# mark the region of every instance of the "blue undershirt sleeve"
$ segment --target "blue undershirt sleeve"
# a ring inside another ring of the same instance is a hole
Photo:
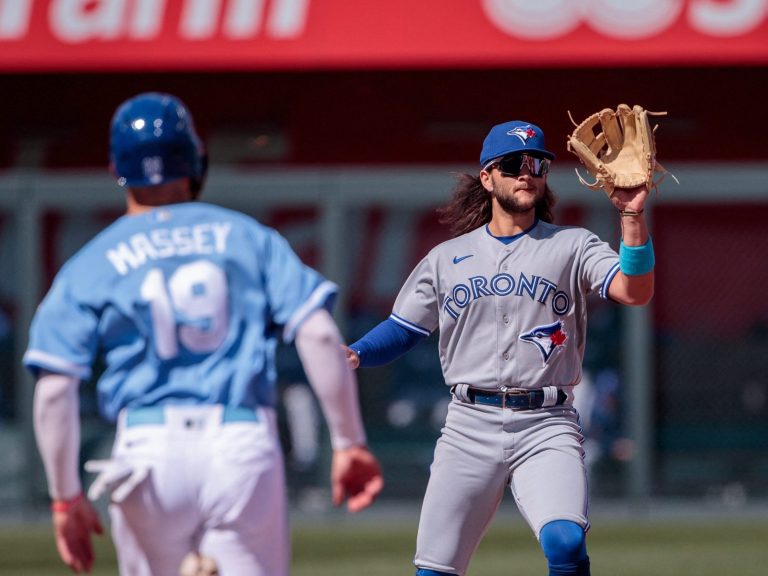
[[[372,329],[360,339],[349,346],[353,350],[360,356],[360,367],[380,366],[391,362],[405,353],[426,337],[403,326],[389,318]]]

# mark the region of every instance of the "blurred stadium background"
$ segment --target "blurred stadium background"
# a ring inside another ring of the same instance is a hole
[[[62,262],[122,211],[123,196],[107,172],[107,131],[112,110],[125,98],[146,90],[170,91],[187,102],[209,147],[211,165],[204,200],[239,209],[282,231],[303,259],[343,286],[337,317],[350,342],[387,316],[402,280],[429,248],[448,235],[436,222],[434,209],[447,199],[457,172],[475,172],[481,142],[490,125],[517,117],[539,123],[558,157],[550,181],[559,198],[557,221],[589,227],[616,247],[619,221],[604,196],[579,186],[564,140],[574,118],[623,102],[670,113],[658,119],[659,158],[681,183],[666,179],[649,209],[657,255],[657,294],[650,307],[629,311],[593,298],[584,377],[577,400],[586,426],[593,495],[596,505],[651,506],[650,501],[671,500],[733,512],[752,510],[768,497],[768,247],[768,146],[765,141],[768,113],[761,102],[768,85],[768,0],[464,0],[450,3],[440,0],[0,0],[0,462],[0,521],[35,518],[47,510],[45,483],[31,431],[32,381],[20,366],[31,315]],[[388,367],[360,372],[361,398],[372,446],[382,459],[388,481],[383,500],[418,507],[447,400],[433,340]],[[322,513],[326,508],[327,438],[293,349],[281,349],[282,420],[294,509]],[[83,387],[83,459],[107,454],[112,428],[97,419],[91,383]]]

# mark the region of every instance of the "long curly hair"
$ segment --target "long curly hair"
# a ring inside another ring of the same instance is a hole
[[[454,238],[462,235],[490,222],[492,215],[492,196],[483,186],[478,176],[463,173],[458,175],[457,184],[453,191],[452,198],[449,203],[437,210],[439,222],[448,226]],[[550,223],[554,222],[553,209],[557,199],[547,183],[542,198],[535,207],[535,214],[538,219]]]

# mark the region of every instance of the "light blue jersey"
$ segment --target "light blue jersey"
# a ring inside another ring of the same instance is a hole
[[[122,408],[171,404],[215,404],[249,407],[274,404],[276,375],[275,354],[278,336],[291,343],[300,324],[315,308],[331,308],[338,287],[301,262],[283,237],[244,214],[198,202],[164,206],[141,215],[123,216],[93,239],[63,266],[33,319],[24,364],[33,371],[44,369],[88,380],[95,360],[103,355],[107,367],[98,382],[98,399],[102,415],[113,422]]]

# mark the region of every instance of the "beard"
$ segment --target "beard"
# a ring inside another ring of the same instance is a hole
[[[525,213],[535,209],[538,204],[542,201],[542,197],[538,195],[533,199],[522,202],[512,195],[505,195],[494,190],[493,194],[501,208],[508,213]]]

